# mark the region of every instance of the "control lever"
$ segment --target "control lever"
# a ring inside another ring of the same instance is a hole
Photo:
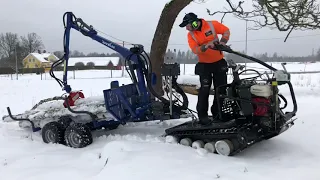
[[[286,66],[285,68],[286,63],[281,63],[282,66],[284,70],[279,70],[275,71],[274,76],[278,82],[286,82],[290,81],[291,77],[289,73],[287,71]]]
[[[237,66],[235,62],[231,59],[227,60],[226,60],[228,64],[229,67],[233,69]]]
[[[235,71],[242,70],[246,67],[244,65],[240,65],[235,63],[232,59],[228,59],[230,60],[226,60],[228,64],[228,66],[234,70]]]
[[[285,72],[287,72],[285,65],[288,63],[281,63],[282,66]]]
[[[240,70],[243,70],[245,66],[241,65],[237,65],[234,71],[236,72]]]

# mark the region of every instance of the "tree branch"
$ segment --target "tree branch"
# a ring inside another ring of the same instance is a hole
[[[263,28],[268,26],[272,28],[276,28],[280,31],[289,31],[284,41],[285,42],[293,30],[309,30],[320,29],[320,17],[319,4],[314,0],[252,0],[252,11],[245,11],[242,6],[244,3],[244,1],[238,1],[237,5],[232,4],[230,0],[224,0],[228,3],[228,7],[226,11],[218,11],[211,13],[208,8],[207,11],[209,15],[223,14],[222,21],[226,14],[232,14],[237,18],[242,20],[246,20],[255,23],[255,30]]]

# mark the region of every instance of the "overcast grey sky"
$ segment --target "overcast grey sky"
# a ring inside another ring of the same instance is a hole
[[[0,9],[0,20],[1,24],[0,33],[13,32],[24,35],[30,32],[35,32],[40,35],[45,45],[47,51],[51,52],[63,49],[63,24],[62,17],[65,11],[72,11],[76,16],[81,18],[87,23],[99,30],[110,35],[129,42],[143,44],[148,52],[149,51],[156,26],[163,7],[168,0],[67,0],[0,0],[1,4]],[[320,31],[294,31],[290,36],[304,36],[306,37],[292,38],[288,39],[287,42],[282,42],[287,34],[266,28],[261,30],[248,32],[248,54],[268,52],[270,54],[276,52],[280,55],[283,54],[296,56],[303,55],[308,55],[312,53],[312,48],[316,52],[319,46]],[[184,14],[191,11],[206,19],[216,19],[220,20],[220,16],[209,16],[206,11],[206,7],[212,10],[222,9],[226,4],[221,0],[209,0],[205,4],[192,3],[181,12],[175,22],[170,39],[168,48],[186,50],[188,49],[186,34],[186,30],[178,26],[182,19]],[[70,47],[73,51],[76,49],[85,53],[92,52],[112,52],[108,48],[73,30],[71,34],[71,42]],[[224,24],[230,28],[231,32],[231,36],[230,43],[234,49],[241,51],[245,49],[245,22],[238,20],[231,16],[227,16],[224,20]],[[115,40],[105,35],[100,34],[108,39]],[[267,40],[258,40],[260,39],[269,39]]]

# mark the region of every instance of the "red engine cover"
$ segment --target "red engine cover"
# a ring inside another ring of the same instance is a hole
[[[70,92],[68,97],[67,100],[70,107],[75,105],[75,101],[80,98],[84,98],[84,94],[82,92],[78,91],[74,92]],[[63,104],[66,109],[67,105],[67,104],[64,102]]]
[[[269,111],[269,107],[265,105],[255,104],[253,104],[254,108],[254,115],[257,116],[263,116],[267,115],[268,111]],[[252,101],[254,102],[261,103],[270,104],[270,100],[266,98],[260,97],[255,97],[257,98],[253,98]]]

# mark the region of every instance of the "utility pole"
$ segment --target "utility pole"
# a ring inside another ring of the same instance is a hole
[[[247,27],[248,22],[247,24],[248,21],[246,19],[246,26],[245,33],[246,31],[245,40],[246,38],[245,43],[245,53],[247,56],[247,51],[248,37],[247,39],[248,35],[248,25]],[[247,69],[246,66],[247,61],[245,58],[245,71]]]
[[[126,65],[125,60],[126,62],[125,57],[121,57],[120,55],[119,60],[120,62],[122,58],[123,59],[122,62],[122,77],[124,77],[124,69],[126,68],[125,63]],[[125,47],[125,41],[122,42],[123,47]]]
[[[16,70],[15,68],[16,72],[16,80],[18,80],[18,68],[17,55],[17,50],[16,49],[17,45],[15,45],[15,56],[16,66]]]
[[[247,39],[248,33],[247,20],[246,21],[246,35],[245,40],[246,38],[245,47],[245,52],[247,55]]]

